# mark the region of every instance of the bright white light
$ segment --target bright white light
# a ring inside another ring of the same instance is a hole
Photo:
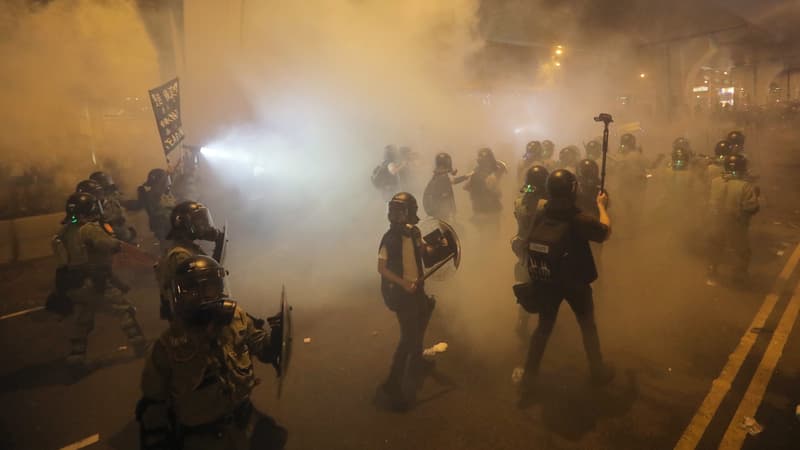
[[[556,67],[560,67],[561,65],[561,63],[557,61],[556,60],[555,65]]]
[[[556,49],[555,52],[556,55],[561,55],[563,54],[563,50],[559,48],[560,49]]]
[[[645,73],[641,73],[639,74],[640,78],[645,78],[646,76],[646,74]]]

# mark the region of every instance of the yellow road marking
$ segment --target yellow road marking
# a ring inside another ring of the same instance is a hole
[[[76,442],[61,448],[60,450],[78,450],[93,444],[99,442],[99,434],[95,434]]]
[[[739,426],[744,417],[754,417],[762,400],[778,361],[782,355],[786,343],[800,311],[800,283],[799,283],[771,339],[759,365],[723,437],[719,448],[723,450],[740,449],[746,436],[746,431]]]
[[[720,374],[713,382],[710,390],[677,443],[674,450],[691,450],[695,449],[724,398],[730,390],[732,383],[759,335],[755,330],[763,328],[768,318],[772,312],[781,292],[800,260],[800,242],[794,250],[778,277],[771,291],[765,298],[759,310],[725,365]]]

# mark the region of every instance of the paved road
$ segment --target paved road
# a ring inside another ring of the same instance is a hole
[[[381,303],[374,268],[374,243],[360,247],[349,241],[336,244],[366,262],[350,264],[351,257],[331,270],[338,276],[314,278],[320,282],[305,283],[279,262],[255,268],[241,264],[233,268],[236,295],[248,310],[263,316],[275,311],[281,282],[286,282],[295,307],[297,346],[291,374],[282,399],[276,400],[273,370],[265,365],[257,368],[263,383],[255,390],[254,403],[290,430],[290,449],[667,449],[676,446],[712,387],[745,335],[752,334],[754,342],[715,413],[700,431],[697,448],[715,448],[738,427],[737,411],[758,374],[767,372],[761,361],[773,357],[783,335],[787,344],[754,415],[765,431],[742,442],[747,449],[796,448],[800,427],[793,408],[800,401],[798,331],[784,333],[799,275],[795,269],[779,286],[772,311],[762,328],[750,331],[751,325],[798,245],[797,183],[786,163],[792,156],[788,150],[763,163],[765,210],[754,220],[752,280],[747,289],[705,286],[703,261],[696,240],[682,240],[653,224],[647,239],[631,240],[620,234],[602,250],[602,282],[595,286],[598,322],[605,357],[617,367],[618,377],[607,389],[593,390],[586,385],[586,366],[577,325],[569,309],[564,305],[543,363],[540,401],[526,410],[517,410],[511,372],[522,361],[525,345],[513,333],[516,310],[510,295],[512,261],[505,241],[487,241],[465,227],[465,245],[483,258],[467,258],[457,276],[430,286],[439,299],[426,343],[448,342],[449,350],[437,356],[437,369],[420,390],[417,407],[404,414],[388,412],[375,403],[375,389],[385,374],[397,336],[396,321]],[[0,449],[56,449],[99,433],[98,449],[136,449],[136,428],[132,419],[142,361],[130,357],[114,318],[100,316],[90,342],[90,353],[98,368],[82,380],[71,379],[63,366],[69,323],[42,311],[0,321]],[[54,262],[47,259],[0,270],[0,315],[40,305],[49,288]],[[147,269],[122,273],[138,287],[131,295],[148,336],[156,336],[165,324],[157,319],[157,295]],[[231,261],[252,261],[252,250],[232,248]],[[317,274],[323,269],[311,266],[303,270]]]

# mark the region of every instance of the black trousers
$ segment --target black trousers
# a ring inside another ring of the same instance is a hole
[[[540,306],[539,320],[537,328],[532,335],[525,368],[525,381],[531,381],[538,374],[540,366],[548,340],[553,330],[562,300],[566,300],[573,311],[581,329],[584,346],[592,373],[597,373],[603,367],[598,333],[594,315],[592,288],[588,283],[569,286],[559,285],[535,285],[534,291]]]
[[[422,357],[424,336],[435,305],[435,301],[421,290],[413,294],[403,292],[393,293],[396,297],[393,303],[397,305],[393,310],[396,314],[400,327],[400,339],[393,357],[387,384],[394,385],[400,385],[406,372],[419,369]]]

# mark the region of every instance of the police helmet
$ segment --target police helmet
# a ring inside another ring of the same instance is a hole
[[[387,162],[395,162],[399,159],[399,155],[397,150],[394,145],[388,145],[384,147],[384,160]]]
[[[620,152],[627,153],[631,151],[636,150],[637,146],[636,138],[632,133],[626,133],[621,136],[620,141]]]
[[[418,209],[417,199],[412,194],[405,192],[401,192],[394,195],[390,201],[388,207],[388,219],[390,223],[403,225],[410,224],[412,225],[418,223],[420,219],[417,215]]]
[[[542,142],[543,154],[543,158],[546,160],[553,158],[555,146],[553,142],[549,140],[543,140]]]
[[[600,142],[596,140],[590,140],[585,146],[585,151],[587,159],[595,160],[600,159],[602,155],[602,146]]]
[[[559,161],[562,165],[567,166],[574,166],[579,161],[580,153],[578,147],[571,145],[562,149],[559,154]]]
[[[674,140],[672,144],[672,148],[673,150],[680,149],[687,151],[687,152],[691,150],[690,143],[688,139],[684,137],[679,137]]]
[[[558,169],[551,173],[547,180],[547,191],[551,200],[574,202],[576,198],[577,188],[577,180],[574,174],[565,169]]]
[[[438,172],[453,172],[452,156],[445,152],[441,152],[436,155],[435,160],[435,170]]]
[[[525,181],[525,185],[522,187],[521,192],[537,192],[546,193],[546,183],[548,176],[548,172],[546,168],[540,165],[535,165],[526,170]]]
[[[735,153],[729,155],[725,157],[724,164],[724,169],[726,174],[739,178],[744,176],[746,174],[748,162],[745,156],[741,154]]]
[[[171,185],[171,180],[170,176],[166,170],[160,168],[156,168],[151,170],[148,174],[147,178],[146,185],[152,187],[162,187],[169,188]]]
[[[92,173],[88,178],[98,183],[107,192],[111,192],[116,190],[117,188],[111,176],[105,172],[97,171]]]
[[[730,132],[729,132],[726,139],[732,148],[739,149],[743,148],[745,141],[745,135],[741,131],[735,130]]]
[[[716,144],[714,149],[714,153],[717,159],[722,160],[729,155],[732,151],[730,143],[726,140],[721,140]]]
[[[188,257],[177,266],[171,286],[172,296],[170,307],[172,316],[180,319],[190,325],[203,325],[214,324],[225,325],[231,322],[237,303],[229,299],[226,293],[224,279],[226,275],[225,269],[213,258],[203,255]]]
[[[537,141],[530,141],[526,146],[526,151],[524,157],[527,160],[541,160],[543,156],[544,152],[541,142]]]
[[[598,164],[593,159],[584,159],[579,162],[576,168],[576,177],[580,184],[585,185],[599,185],[600,171]]]
[[[477,162],[478,168],[489,170],[494,170],[497,168],[498,164],[492,149],[486,147],[478,150],[477,157]]]
[[[90,179],[88,179],[79,182],[76,186],[75,191],[79,193],[88,193],[94,196],[97,200],[102,201],[105,195],[105,191],[101,185],[95,181]]]
[[[671,166],[673,170],[688,170],[690,158],[690,154],[688,150],[683,148],[674,148],[671,155],[672,162]]]
[[[69,223],[76,224],[82,221],[91,221],[99,219],[103,215],[103,210],[101,205],[97,198],[91,194],[86,192],[76,192],[68,197],[65,207],[66,216],[62,223]]]
[[[179,237],[186,237],[192,240],[200,239],[207,240],[212,240],[216,238],[217,232],[211,215],[208,209],[203,204],[193,201],[184,201],[175,206],[170,215],[171,227],[166,239],[175,239]]]

